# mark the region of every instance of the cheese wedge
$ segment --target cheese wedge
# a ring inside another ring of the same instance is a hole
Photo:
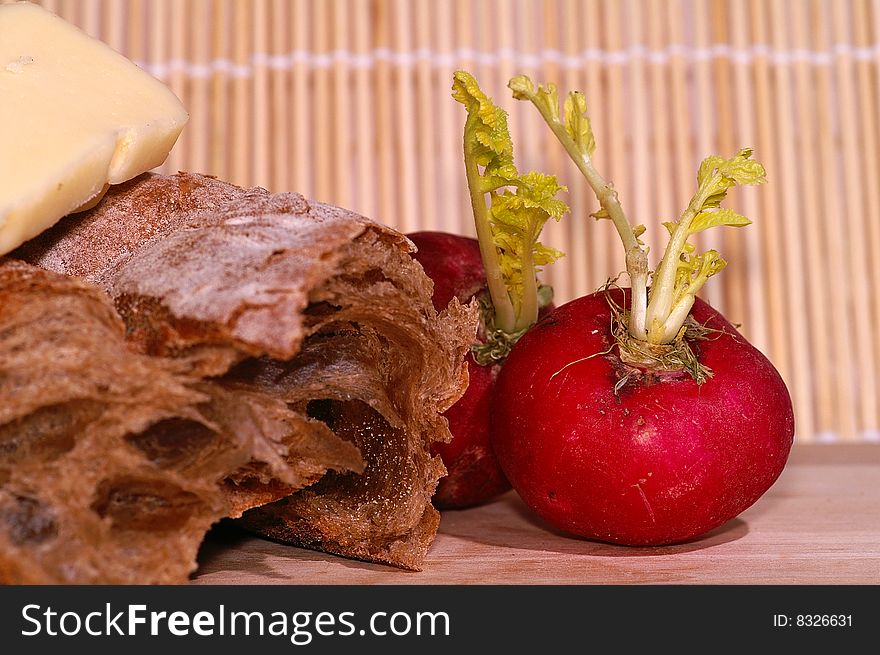
[[[0,6],[0,256],[55,224],[62,217],[95,201],[108,184],[121,183],[163,163],[189,117],[179,99],[165,86],[118,53],[37,5],[24,2]]]

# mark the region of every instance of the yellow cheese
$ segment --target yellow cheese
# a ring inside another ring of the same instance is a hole
[[[163,163],[189,117],[183,106],[169,89],[118,53],[49,12],[28,2],[0,6],[0,256],[51,226],[64,215],[86,206],[100,195],[106,184],[121,183]]]

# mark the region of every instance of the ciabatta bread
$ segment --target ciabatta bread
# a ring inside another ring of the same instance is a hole
[[[182,583],[195,568],[197,550],[207,530],[217,520],[284,497],[322,477],[328,469],[362,471],[365,466],[356,447],[333,434],[327,426],[290,409],[285,402],[258,392],[238,393],[188,374],[179,361],[134,353],[124,338],[124,327],[105,292],[90,284],[0,257],[0,583]]]
[[[442,413],[462,394],[468,380],[463,358],[476,328],[476,309],[454,304],[438,316],[431,303],[432,283],[409,254],[413,246],[402,235],[348,211],[306,199],[295,193],[271,194],[262,189],[241,189],[205,176],[180,174],[173,176],[146,175],[112,189],[96,208],[65,220],[17,253],[19,257],[57,272],[80,276],[108,290],[125,322],[130,343],[143,353],[170,358],[192,374],[215,382],[232,394],[258,393],[322,423],[340,437],[356,445],[366,464],[364,473],[330,473],[314,485],[275,504],[244,514],[243,525],[273,538],[352,557],[418,569],[435,534],[440,517],[429,503],[438,479],[444,472],[441,461],[430,454],[430,443],[450,438]]]

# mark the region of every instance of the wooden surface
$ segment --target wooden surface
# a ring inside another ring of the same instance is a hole
[[[195,584],[618,584],[641,583],[726,584],[753,583],[812,584],[880,584],[880,445],[811,445],[796,447],[782,476],[766,495],[742,515],[694,543],[658,548],[626,548],[562,536],[532,516],[513,492],[481,508],[444,513],[440,531],[421,573],[410,573],[290,547],[259,539],[225,526],[214,530],[203,547]]]

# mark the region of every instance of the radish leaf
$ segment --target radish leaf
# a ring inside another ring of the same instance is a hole
[[[688,231],[690,235],[698,233],[710,228],[720,226],[725,226],[740,227],[750,225],[751,221],[747,218],[729,209],[719,209],[715,210],[709,210],[699,213],[692,221]]]
[[[514,165],[512,141],[507,126],[507,114],[485,95],[474,78],[467,72],[459,71],[454,74],[453,98],[465,106],[468,113],[464,134],[465,164],[477,232],[495,316],[493,328],[511,334],[525,330],[537,320],[539,306],[538,287],[535,277],[540,267],[554,262],[562,253],[541,244],[538,239],[545,223],[551,218],[559,220],[569,207],[555,196],[566,188],[558,184],[555,177],[533,172],[520,175]],[[486,204],[485,194],[489,194],[489,205]]]
[[[565,120],[567,130],[580,150],[587,153],[591,158],[596,148],[596,144],[589,117],[588,118],[586,100],[583,94],[579,92],[572,92],[567,96],[564,104]]]
[[[523,300],[530,291],[528,283],[542,267],[557,260],[564,254],[537,241],[545,222],[551,218],[559,220],[568,209],[565,203],[555,198],[556,194],[565,188],[557,183],[555,177],[530,171],[516,181],[516,190],[493,195],[491,211],[494,240],[500,254],[500,263],[516,313],[521,314]]]
[[[709,251],[701,255],[694,255],[695,248],[686,241],[692,235],[717,226],[744,226],[750,224],[749,219],[729,209],[720,209],[720,204],[733,186],[762,184],[766,181],[764,166],[751,158],[752,150],[747,148],[739,151],[734,157],[727,159],[712,155],[702,161],[697,175],[698,189],[677,223],[663,223],[670,233],[670,239],[663,257],[653,277],[647,317],[648,340],[654,343],[667,343],[674,340],[694,302],[695,295],[710,277],[724,268],[727,264],[716,251]]]

